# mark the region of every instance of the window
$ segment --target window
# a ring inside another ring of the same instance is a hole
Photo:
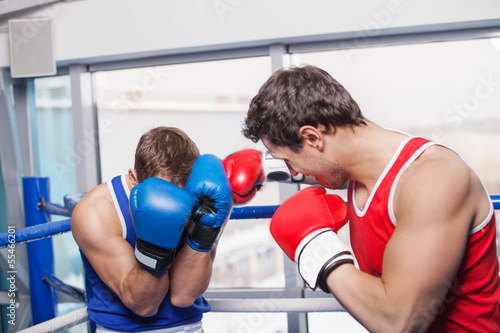
[[[500,115],[498,111],[500,103],[500,48],[498,39],[479,39],[462,41],[368,48],[363,49],[294,54],[292,60],[293,64],[313,64],[326,70],[348,89],[366,117],[382,126],[399,129],[415,135],[423,136],[456,150],[478,174],[491,194],[500,193],[500,147],[497,143],[500,136]]]
[[[73,138],[73,126],[71,108],[72,104],[71,97],[71,89],[69,76],[56,76],[54,77],[34,79],[35,93],[35,104],[36,110],[32,116],[36,119],[33,137],[34,144],[38,146],[37,152],[38,154],[38,166],[35,161],[35,174],[44,177],[50,177],[51,193],[51,199],[57,202],[61,202],[64,195],[76,192],[76,175],[75,164],[77,161],[74,151]]]
[[[156,126],[175,126],[186,132],[198,146],[202,154],[210,153],[222,158],[238,150],[246,148],[262,148],[241,136],[241,126],[251,99],[271,73],[269,56],[241,59],[130,69],[95,73],[99,130],[101,170],[102,181],[106,181],[118,174],[126,173],[129,168],[133,168],[135,149],[141,134]],[[229,220],[219,242],[210,285],[211,290],[223,288],[269,288],[284,287],[283,258],[282,252],[271,237],[268,227],[269,219],[254,219],[250,220]],[[279,327],[282,331],[286,330],[286,314],[222,313],[209,313],[204,316],[205,331],[215,326],[217,332],[234,332],[236,326],[244,330],[251,328],[263,332],[262,327]],[[279,205],[278,184],[270,183],[263,187],[255,198],[244,206]],[[227,323],[226,328],[220,326],[222,322]],[[274,329],[268,332],[278,332]]]
[[[291,59],[293,65],[310,64],[325,69],[349,91],[367,118],[382,126],[402,130],[411,134],[425,137],[454,149],[472,167],[482,180],[490,194],[498,194],[500,190],[500,148],[498,144],[500,137],[500,39],[479,39],[461,41],[404,45],[333,51],[292,54]],[[329,314],[309,314],[309,332],[322,332],[321,326],[331,325],[351,331],[366,331],[346,313]],[[497,237],[498,252],[500,255],[500,237]]]
[[[172,65],[95,73],[97,96],[102,181],[106,181],[118,174],[126,173],[129,168],[133,168],[135,148],[140,137],[143,133],[156,126],[172,126],[180,128],[188,134],[198,146],[202,154],[210,153],[222,158],[238,150],[245,148],[259,148],[241,135],[241,125],[246,114],[250,100],[257,92],[260,86],[270,75],[269,57],[252,58]],[[270,248],[279,253],[281,252],[267,231],[268,220],[235,220],[228,223],[219,243],[211,287],[259,287],[260,283],[277,287],[284,285],[284,279],[275,279],[274,283],[269,282],[270,276],[257,280],[251,280],[247,276],[257,276],[258,252],[254,248],[261,247]],[[248,205],[268,205],[279,204],[278,185],[269,183]],[[244,271],[239,263],[244,258],[248,259]],[[275,256],[275,267],[281,267],[279,256]]]
[[[70,77],[66,75],[34,79],[34,95],[35,109],[30,117],[37,120],[32,123],[33,139],[34,151],[39,155],[35,160],[35,175],[41,177],[49,177],[50,183],[50,202],[63,204],[64,195],[76,193],[76,165],[82,157],[75,153],[73,135],[73,122],[71,108],[72,104],[71,95]],[[84,289],[84,283],[80,253],[71,233],[65,233],[52,238],[54,252],[55,276],[66,284]],[[65,303],[58,303],[59,315],[81,308],[84,304],[75,302]],[[67,217],[52,215],[52,221],[67,219]]]

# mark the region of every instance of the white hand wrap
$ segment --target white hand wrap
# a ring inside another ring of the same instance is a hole
[[[311,289],[315,290],[318,286],[327,293],[330,292],[326,284],[326,279],[329,273],[336,267],[344,263],[354,263],[353,257],[348,246],[342,242],[338,235],[329,228],[322,228],[310,234],[301,241],[295,252],[295,260],[298,265],[299,273]]]

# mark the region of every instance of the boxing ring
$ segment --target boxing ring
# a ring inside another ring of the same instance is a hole
[[[44,332],[58,332],[88,321],[86,306],[77,310],[57,317],[57,292],[68,295],[77,302],[87,303],[86,291],[66,284],[55,277],[53,272],[54,260],[51,237],[71,230],[71,218],[50,223],[51,215],[57,215],[71,217],[71,213],[83,194],[65,195],[63,205],[51,203],[49,199],[49,178],[28,177],[23,179],[26,227],[21,229],[13,229],[9,227],[8,231],[0,233],[0,248],[12,249],[18,244],[27,243],[28,260],[30,281],[30,297],[34,325],[21,331],[25,333]],[[297,313],[343,311],[342,307],[332,296],[324,298],[252,298],[240,299],[230,298],[226,299],[222,298],[207,299],[212,308],[211,312],[274,312]],[[279,205],[273,206],[260,206],[234,207],[230,219],[235,220],[271,218]],[[495,211],[500,209],[500,195],[491,195]],[[10,266],[11,270],[5,273],[9,274],[16,274],[15,267]]]

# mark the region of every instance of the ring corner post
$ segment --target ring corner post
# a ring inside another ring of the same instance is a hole
[[[57,317],[57,292],[43,281],[44,273],[49,274],[54,274],[54,259],[52,242],[52,238],[45,238],[27,244],[28,263],[29,269],[31,306],[32,308],[33,324],[37,324]],[[26,227],[42,224],[49,221],[49,214],[45,211],[40,210],[38,204],[41,197],[45,202],[50,202],[49,191],[49,179],[40,177],[23,177],[23,193]]]

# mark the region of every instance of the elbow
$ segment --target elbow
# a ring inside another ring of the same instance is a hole
[[[158,313],[158,306],[154,307],[155,306],[143,306],[132,309],[131,309],[133,312],[142,317],[149,317],[153,316]]]
[[[388,329],[383,332],[406,333],[415,333],[426,332],[429,326],[429,322],[420,320],[416,322],[412,320],[406,321],[399,320],[394,322],[388,323],[386,328]]]
[[[173,306],[184,308],[191,306],[195,301],[197,297],[194,297],[190,295],[184,294],[171,294],[170,299],[171,302]]]
[[[426,331],[433,320],[435,316],[425,311],[420,311],[415,311],[408,312],[404,311],[396,311],[389,316],[386,316],[385,320],[386,328],[382,331],[388,332],[409,333],[422,332]]]
[[[430,325],[434,319],[434,315],[428,312],[424,311],[417,311],[408,316],[406,320],[402,322],[400,326],[401,328],[400,332],[426,332]]]
[[[129,298],[130,299],[122,299],[123,304],[129,309],[139,316],[144,317],[149,317],[153,316],[158,313],[160,303],[155,300],[148,299],[147,303],[139,301]]]

